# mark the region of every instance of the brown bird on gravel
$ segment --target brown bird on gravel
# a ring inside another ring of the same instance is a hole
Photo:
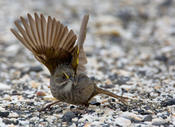
[[[67,26],[65,26],[58,21],[54,18],[48,17],[47,22],[42,13],[39,17],[35,12],[34,18],[29,14],[27,14],[28,22],[22,17],[20,17],[23,27],[16,22],[15,23],[16,27],[18,28],[19,32],[11,28],[12,33],[15,35],[18,40],[22,42],[23,45],[31,51],[37,60],[45,65],[49,70],[51,75],[50,80],[50,84],[51,92],[54,97],[59,100],[46,107],[52,106],[51,105],[60,101],[69,103],[71,104],[88,106],[88,102],[95,96],[99,94],[105,94],[120,100],[121,102],[125,103],[128,98],[126,97],[119,96],[111,92],[102,89],[97,86],[94,81],[93,81],[85,74],[86,68],[85,70],[85,65],[87,61],[86,55],[84,51],[83,46],[86,35],[86,29],[89,17],[89,15],[85,15],[82,22],[79,35],[77,41],[77,37],[73,30],[68,30]]]

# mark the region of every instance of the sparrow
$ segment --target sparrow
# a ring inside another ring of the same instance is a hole
[[[80,30],[78,37],[73,30],[69,30],[67,26],[63,25],[61,22],[50,16],[46,19],[42,14],[38,15],[37,13],[34,13],[34,17],[31,16],[31,14],[27,14],[27,21],[24,17],[20,17],[21,25],[20,25],[18,20],[13,23],[17,26],[17,30],[11,28],[11,31],[15,36],[27,49],[31,51],[36,59],[47,67],[50,73],[50,89],[53,96],[58,100],[52,104],[59,102],[65,102],[70,104],[88,106],[91,99],[95,96],[101,94],[105,94],[112,97],[117,99],[125,104],[128,98],[126,97],[119,96],[111,92],[104,89],[99,88],[96,84],[94,80],[92,80],[87,76],[86,71],[85,64],[87,63],[87,59],[86,54],[83,47],[86,36],[87,26],[89,16],[88,14],[84,15],[81,25]]]

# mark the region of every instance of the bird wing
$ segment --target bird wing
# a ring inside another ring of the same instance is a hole
[[[12,33],[16,36],[17,39],[21,41],[24,46],[26,47],[33,53],[37,60],[38,60],[46,66],[49,70],[51,74],[54,73],[55,70],[58,65],[58,64],[62,64],[66,63],[68,64],[72,62],[73,55],[77,50],[77,46],[75,44],[77,38],[73,31],[71,30],[69,31],[67,27],[62,24],[54,18],[51,18],[49,15],[47,21],[43,15],[38,16],[38,14],[34,13],[34,18],[29,14],[27,14],[28,19],[29,23],[23,17],[19,17],[23,25],[23,28],[16,20],[15,24],[19,32],[13,29],[11,29]]]
[[[84,72],[86,71],[85,64],[87,64],[87,59],[86,54],[83,47],[84,42],[86,37],[87,25],[89,19],[89,15],[87,15],[89,14],[85,15],[82,21],[81,28],[80,26],[80,31],[78,39],[78,46],[79,52],[78,50],[79,56],[78,54],[79,59],[78,57],[79,61],[79,64],[77,68],[77,72],[79,73]]]

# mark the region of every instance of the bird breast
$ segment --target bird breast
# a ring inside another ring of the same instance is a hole
[[[66,92],[70,92],[72,89],[72,81],[68,81],[62,88],[63,88],[62,91],[68,93]]]

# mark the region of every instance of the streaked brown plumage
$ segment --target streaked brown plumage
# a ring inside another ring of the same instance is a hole
[[[33,53],[37,60],[44,64],[47,67],[51,74],[50,83],[52,95],[60,101],[66,102],[71,104],[80,105],[88,105],[89,100],[96,95],[101,94],[105,94],[113,97],[118,99],[124,103],[127,98],[116,95],[111,92],[102,89],[96,86],[96,84],[91,79],[86,76],[85,71],[85,65],[87,61],[86,55],[84,51],[83,46],[86,35],[86,29],[89,17],[88,14],[84,16],[80,30],[78,41],[77,37],[72,30],[68,30],[67,26],[65,26],[58,21],[54,18],[48,17],[47,22],[42,13],[39,17],[35,12],[34,16],[34,20],[31,15],[27,14],[28,19],[28,23],[23,17],[19,17],[24,27],[21,27],[16,21],[15,24],[17,28],[18,28],[19,32],[11,28],[12,33],[22,42],[24,46],[30,50]],[[77,40],[77,44],[76,41]]]

